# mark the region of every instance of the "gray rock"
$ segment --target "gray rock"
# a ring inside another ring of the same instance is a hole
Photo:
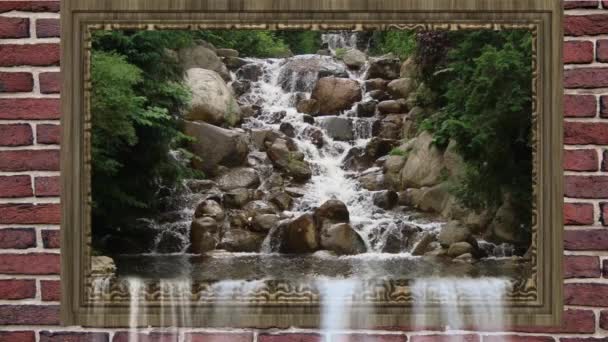
[[[224,206],[227,208],[237,209],[241,208],[253,199],[253,194],[251,189],[242,188],[238,188],[229,191],[224,194],[223,199]]]
[[[231,86],[234,94],[235,96],[239,97],[250,91],[251,87],[251,82],[247,80],[237,80],[233,82],[232,82]],[[243,115],[246,116],[248,115]]]
[[[213,71],[200,68],[191,68],[186,71],[185,78],[185,84],[192,93],[192,97],[190,107],[186,112],[185,116],[186,120],[203,121],[215,125],[226,125],[232,127],[239,123],[242,119],[240,109],[233,94],[219,74]]]
[[[472,254],[474,250],[474,247],[470,244],[466,242],[457,242],[450,245],[447,252],[448,256],[453,257],[457,257],[464,254]]]
[[[304,57],[301,56],[291,59],[281,67],[279,75],[279,83],[283,90],[290,92],[299,91],[310,92],[314,86],[317,79],[324,76],[342,76],[347,73],[344,67],[341,63],[337,63],[333,58],[324,56]]]
[[[219,249],[224,249],[231,252],[258,252],[260,249],[264,239],[265,235],[241,229],[231,229],[226,232],[222,238],[218,246]]]
[[[278,215],[272,214],[262,214],[254,217],[251,229],[255,231],[262,232],[268,232],[272,229],[278,225],[280,219]]]
[[[468,228],[461,226],[459,221],[451,221],[443,226],[437,238],[439,242],[442,246],[447,248],[453,244],[460,242],[465,242],[469,241],[472,237],[471,233]]]
[[[217,185],[214,181],[206,179],[191,179],[187,181],[186,186],[194,193],[203,193],[211,189]]]
[[[372,135],[381,138],[395,140],[401,140],[403,131],[402,129],[405,116],[405,114],[391,114],[386,116],[380,120],[376,121],[372,126]]]
[[[367,249],[363,240],[359,234],[347,223],[338,223],[340,224],[335,224],[323,229],[321,233],[320,240],[321,248],[334,252],[339,255],[350,255],[364,253]]]
[[[389,92],[394,98],[398,98],[407,99],[412,92],[416,90],[416,85],[414,79],[410,78],[401,78],[393,80],[389,83],[387,87]]]
[[[400,59],[392,54],[388,54],[386,55],[374,58],[370,58],[370,63],[366,77],[366,79],[382,78],[383,79],[392,80],[398,78],[400,75],[401,62]]]
[[[237,70],[243,66],[249,63],[251,63],[242,58],[234,57],[224,57],[223,61],[227,68],[232,71],[236,71]]]
[[[427,232],[424,232],[421,239],[417,242],[414,248],[411,253],[415,256],[419,256],[423,255],[428,251],[429,251],[431,243],[435,241],[435,237],[434,235]]]
[[[374,100],[369,101],[357,103],[356,112],[358,117],[371,117],[375,115],[376,108],[378,104],[378,102]]]
[[[296,134],[296,132],[294,127],[291,123],[287,122],[282,122],[280,125],[279,130],[287,136],[287,137],[294,138]]]
[[[359,50],[355,49],[351,49],[346,51],[342,58],[343,62],[349,67],[353,69],[358,69],[365,65],[367,59],[367,55],[363,52]]]
[[[312,115],[316,115],[319,113],[319,109],[320,109],[318,101],[315,99],[305,99],[298,102],[296,108],[298,112]]]
[[[373,197],[373,201],[374,205],[386,210],[391,209],[398,204],[398,195],[395,191],[389,190],[380,191],[376,192],[372,195]]]
[[[260,179],[256,171],[252,168],[243,167],[239,167],[230,170],[229,172],[218,177],[216,180],[217,183],[220,188],[225,191],[231,190],[239,188],[257,188],[260,184]]]
[[[270,202],[274,204],[278,209],[283,211],[288,210],[291,206],[293,202],[292,198],[286,193],[284,192],[278,192],[273,194],[272,194],[269,199]]]
[[[376,100],[378,101],[382,101],[389,100],[390,98],[390,96],[386,91],[382,90],[373,90],[368,93],[371,98]]]
[[[294,150],[289,148],[287,141],[283,139],[276,139],[267,149],[268,156],[275,166],[282,170],[297,181],[306,181],[311,178],[312,172],[309,164],[304,160],[304,155]]]
[[[336,140],[341,141],[348,141],[354,139],[354,133],[352,119],[344,117],[336,117],[324,117],[319,119],[319,123],[321,127],[325,129],[327,135]]]
[[[216,72],[226,81],[231,81],[230,73],[225,65],[215,52],[207,46],[198,45],[198,46],[189,47],[181,49],[178,53],[180,62],[184,70],[195,68],[200,68]]]
[[[239,52],[237,50],[224,48],[218,48],[220,49],[216,49],[216,54],[220,57],[237,57],[239,56]]]
[[[252,64],[247,64],[241,67],[236,73],[237,78],[243,80],[247,80],[253,82],[258,82],[263,73],[262,68],[260,65],[251,63]]]

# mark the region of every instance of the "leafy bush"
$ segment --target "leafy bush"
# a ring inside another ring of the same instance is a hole
[[[408,152],[403,150],[398,147],[394,148],[389,152],[389,155],[394,156],[398,156],[407,157],[408,153]]]
[[[373,33],[369,44],[370,46],[370,53],[374,55],[380,55],[390,53],[392,53],[402,59],[406,59],[413,54],[416,48],[415,31],[402,31],[390,30],[388,31],[378,31]]]
[[[342,48],[336,48],[334,52],[336,58],[339,59],[343,59],[345,54],[346,54],[347,50],[348,49]]]
[[[278,36],[276,32],[270,31],[248,30],[206,30],[204,31],[198,31],[194,32],[194,37],[211,43],[218,47],[227,48],[238,50],[241,55],[247,57],[256,57],[263,58],[284,56],[290,54],[289,46]]]
[[[309,31],[291,30],[289,31],[277,31],[276,33],[277,37],[281,39],[289,48],[294,54],[312,54],[316,53],[319,49],[322,43],[321,38],[321,31]]]

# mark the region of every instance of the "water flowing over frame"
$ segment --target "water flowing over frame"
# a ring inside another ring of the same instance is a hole
[[[561,36],[561,5],[560,1],[540,0],[489,1],[481,0],[388,1],[328,0],[305,2],[260,0],[220,1],[67,0],[62,2],[62,68],[63,72],[62,121],[62,315],[64,325],[123,326],[128,323],[129,289],[119,284],[112,284],[110,298],[92,297],[90,272],[91,238],[90,137],[91,133],[90,104],[91,83],[89,66],[91,34],[94,30],[134,29],[147,30],[257,29],[262,30],[406,30],[527,29],[533,34],[533,112],[532,117],[533,175],[532,275],[513,283],[505,301],[506,323],[510,325],[547,325],[560,323],[562,307],[562,173]],[[255,297],[218,303],[210,283],[192,283],[190,298],[185,298],[183,305],[191,305],[194,311],[191,324],[196,326],[269,327],[301,326],[306,327],[319,326],[319,294],[307,287],[291,284],[287,281],[267,281]],[[412,321],[412,294],[408,281],[392,279],[370,283],[371,292],[361,294],[362,302],[353,304],[353,312],[362,316],[352,322],[353,327],[409,326]],[[149,325],[157,325],[164,320],[157,304],[164,295],[162,287],[150,285],[141,294],[148,304],[145,320]],[[439,323],[430,298],[427,312],[429,324]],[[90,310],[92,303],[105,303],[102,309]],[[476,298],[462,298],[468,302],[475,302]]]

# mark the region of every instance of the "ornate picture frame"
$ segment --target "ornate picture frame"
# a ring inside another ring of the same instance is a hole
[[[110,295],[100,296],[91,288],[91,196],[90,95],[91,87],[90,66],[91,34],[96,30],[136,29],[145,30],[259,29],[266,30],[409,30],[526,29],[533,34],[533,173],[534,195],[531,258],[533,266],[529,276],[512,283],[506,299],[506,318],[509,325],[552,325],[561,323],[562,303],[562,186],[562,17],[561,2],[546,0],[516,0],[510,1],[462,0],[458,1],[440,0],[373,1],[351,0],[298,1],[244,0],[239,1],[83,0],[64,0],[62,4],[62,65],[63,82],[62,97],[62,198],[62,324],[110,327],[128,324],[129,292],[124,283],[111,283]],[[268,327],[319,327],[319,295],[310,287],[285,281],[268,281],[252,296],[224,301],[217,298],[211,283],[192,283],[190,297],[182,304],[192,306],[192,326]],[[369,284],[370,293],[360,293],[360,302],[352,304],[355,317],[352,327],[409,326],[413,320],[411,290],[407,281],[393,279]],[[140,294],[149,305],[145,317],[146,325],[157,325],[165,319],[157,304],[166,294],[158,284],[151,284]],[[440,324],[430,299],[427,322],[432,325]],[[477,298],[464,298],[473,303]]]

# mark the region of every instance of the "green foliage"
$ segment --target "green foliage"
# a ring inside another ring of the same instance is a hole
[[[178,130],[179,109],[189,102],[190,94],[180,83],[182,71],[167,49],[176,49],[193,42],[184,32],[162,31],[104,31],[94,35],[91,64],[92,88],[91,104],[92,120],[92,177],[94,234],[100,234],[122,226],[128,230],[135,218],[153,214],[159,209],[162,197],[158,193],[161,188],[173,188],[183,177],[194,177],[199,175],[175,157],[178,153],[186,158],[192,157],[180,147],[190,139]]]
[[[437,113],[424,121],[421,128],[432,131],[437,145],[446,147],[450,139],[455,140],[467,166],[464,175],[455,186],[455,192],[465,205],[475,208],[499,205],[508,192],[521,207],[522,222],[529,222],[530,217],[532,156],[530,143],[532,100],[531,102],[532,70],[531,50],[532,46],[530,33],[524,31],[476,31],[454,33],[450,40],[460,42],[447,54],[447,73],[440,73],[442,80],[433,84],[437,94],[442,94],[443,108]]]
[[[343,48],[336,48],[334,54],[335,52],[335,57],[338,59],[343,59],[343,58],[347,51],[347,49]]]
[[[257,57],[261,58],[286,56],[290,53],[289,46],[278,36],[276,32],[270,31],[248,30],[207,30],[203,31],[196,31],[194,34],[195,38],[202,39],[218,47],[238,50],[241,56],[250,57]]]
[[[313,54],[317,52],[322,43],[321,38],[321,31],[309,31],[291,30],[289,31],[277,31],[276,33],[277,37],[283,40],[284,44],[286,44],[293,53],[297,55],[300,54]]]
[[[408,156],[408,152],[403,150],[398,147],[394,147],[389,153],[389,155],[394,156],[401,156],[405,158]]]
[[[414,31],[402,31],[391,30],[387,31],[377,31],[372,34],[370,42],[370,53],[374,55],[380,55],[390,53],[392,53],[402,59],[406,59],[413,54],[416,48],[415,34]]]

